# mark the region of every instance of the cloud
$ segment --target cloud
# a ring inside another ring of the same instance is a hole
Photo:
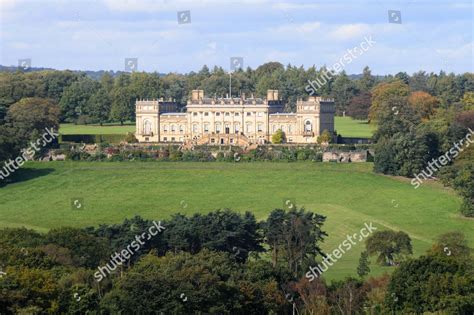
[[[330,33],[330,36],[335,39],[340,40],[348,40],[359,39],[366,35],[372,31],[370,26],[366,24],[362,24],[358,23],[360,24],[348,24],[337,26],[337,28]]]

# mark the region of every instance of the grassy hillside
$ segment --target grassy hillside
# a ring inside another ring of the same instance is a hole
[[[42,231],[59,226],[70,226],[81,227],[103,223],[114,223],[137,214],[147,218],[160,220],[168,218],[174,213],[192,214],[196,212],[206,213],[216,209],[226,207],[242,212],[248,210],[252,211],[258,219],[265,219],[272,209],[284,207],[284,201],[288,198],[296,201],[298,205],[327,216],[325,227],[329,237],[322,248],[330,252],[350,234],[358,233],[365,223],[371,222],[380,229],[404,230],[412,236],[415,253],[419,255],[428,249],[438,234],[449,231],[459,231],[465,233],[472,247],[474,243],[474,221],[461,218],[457,213],[461,202],[452,192],[437,185],[425,185],[416,190],[407,182],[371,173],[372,164],[275,163],[216,163],[98,162],[61,162],[39,163],[28,163],[18,174],[20,181],[0,188],[0,227],[13,227],[24,226]],[[344,256],[325,274],[328,279],[339,279],[350,274],[354,275],[363,244],[358,244]],[[83,205],[81,210],[73,209],[70,201],[74,198],[80,198]],[[378,274],[392,269],[372,266],[373,273]]]

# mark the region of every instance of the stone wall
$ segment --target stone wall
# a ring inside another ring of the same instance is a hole
[[[336,162],[340,163],[361,162],[366,162],[367,160],[367,151],[354,152],[341,152],[334,151],[330,152],[324,152],[323,155],[323,162]]]

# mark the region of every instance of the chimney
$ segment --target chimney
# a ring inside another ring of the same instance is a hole
[[[267,90],[267,101],[278,101],[278,90]]]
[[[203,99],[204,95],[204,91],[202,90],[192,90],[192,94],[191,99],[193,101],[197,101]]]

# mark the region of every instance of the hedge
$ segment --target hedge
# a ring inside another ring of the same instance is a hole
[[[88,144],[103,143],[103,142],[110,143],[119,143],[125,140],[126,135],[112,134],[72,134],[70,135],[60,135],[59,139],[60,143],[68,142],[77,143],[84,143]]]

